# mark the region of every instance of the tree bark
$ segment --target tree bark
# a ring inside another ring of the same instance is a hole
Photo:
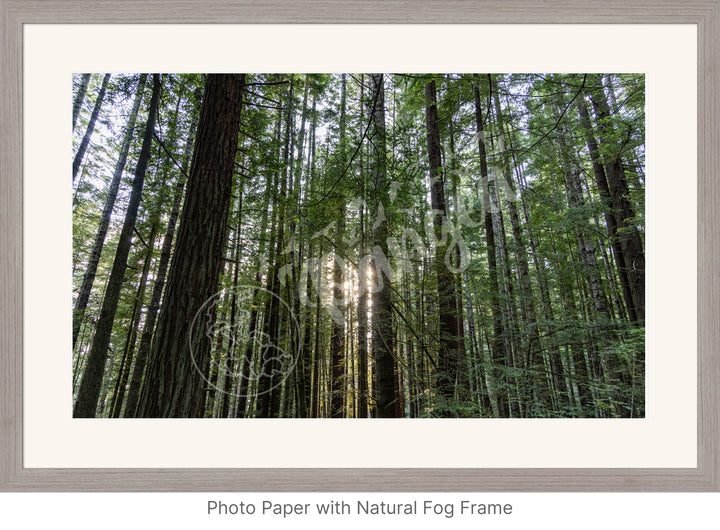
[[[210,337],[200,331],[189,336],[191,324],[203,305],[215,294],[223,261],[223,253],[240,123],[244,74],[209,74],[207,78],[192,161],[173,260],[170,268],[165,299],[159,314],[157,328],[150,353],[148,367],[141,394],[137,416],[142,417],[203,417],[205,412],[205,373],[199,373],[209,367]],[[193,361],[188,345],[192,348]]]

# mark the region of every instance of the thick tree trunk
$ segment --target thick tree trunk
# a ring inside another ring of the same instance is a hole
[[[133,106],[126,125],[123,140],[111,182],[107,192],[106,199],[99,225],[80,288],[73,313],[73,348],[76,343],[79,330],[82,323],[89,299],[110,222],[122,175],[125,168],[130,145],[134,134],[134,130],[139,107],[141,103],[146,74],[142,74],[139,81]]]
[[[107,86],[111,76],[111,74],[105,74],[92,112],[88,126],[79,146],[78,150],[73,161],[73,174],[72,181],[74,182],[91,138],[106,92]]]
[[[205,412],[205,378],[209,374],[203,372],[209,366],[210,338],[204,332],[190,333],[190,327],[205,303],[216,293],[219,277],[223,264],[223,255],[242,105],[242,94],[245,74],[209,74],[207,79],[192,161],[173,260],[170,268],[165,299],[159,314],[157,328],[150,353],[147,373],[144,381],[137,416],[142,417],[203,417]]]
[[[153,74],[153,90],[141,151],[136,168],[133,186],[109,281],[107,287],[100,316],[79,389],[73,413],[73,417],[94,417],[100,391],[114,319],[118,304],[125,271],[144,181],[147,164],[149,160],[161,82],[159,74]]]

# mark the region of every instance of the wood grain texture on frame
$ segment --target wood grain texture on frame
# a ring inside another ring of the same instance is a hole
[[[0,0],[1,63],[0,78],[0,297],[0,491],[509,491],[720,491],[720,366],[718,353],[720,242],[718,211],[720,188],[716,175],[720,162],[720,0],[698,1],[665,0],[632,2],[612,1],[506,1],[452,0],[442,1],[340,0],[270,0],[260,3],[249,0],[210,0],[202,2],[175,0],[84,1],[80,0]],[[612,23],[697,24],[698,33],[698,467],[694,469],[29,469],[23,467],[22,452],[22,274],[22,30],[25,23],[356,23]]]

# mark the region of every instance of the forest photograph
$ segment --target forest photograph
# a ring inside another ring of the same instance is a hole
[[[213,74],[77,73],[72,77],[72,395],[73,418],[645,418],[645,75],[630,73],[280,73]]]

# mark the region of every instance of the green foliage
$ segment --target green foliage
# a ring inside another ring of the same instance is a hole
[[[285,276],[278,292],[291,306],[302,332],[294,338],[287,313],[280,316],[278,344],[300,350],[310,378],[306,385],[319,415],[328,415],[331,382],[330,339],[334,328],[331,253],[343,258],[346,273],[341,286],[350,294],[342,300],[345,400],[349,417],[359,401],[359,269],[363,251],[371,252],[374,227],[383,222],[396,251],[386,257],[395,274],[391,280],[393,360],[397,374],[398,399],[407,415],[422,417],[492,417],[498,414],[527,417],[642,417],[644,413],[644,327],[628,322],[618,268],[614,260],[615,239],[636,233],[645,238],[644,76],[640,74],[393,74],[384,76],[388,182],[391,192],[380,214],[372,169],[374,144],[367,134],[373,95],[368,74],[346,74],[345,127],[341,127],[341,74],[247,74],[225,253],[225,264],[218,291],[234,282],[271,289],[270,275],[280,268]],[[183,151],[200,108],[206,76],[199,74],[164,74],[160,113],[137,224],[138,234],[147,242],[152,223],[164,234],[178,183],[182,182]],[[73,191],[73,287],[79,289],[140,75],[114,74],[108,87],[107,102]],[[457,314],[464,327],[455,397],[443,397],[437,389],[442,344],[435,251],[441,256],[452,247],[446,262],[463,270],[452,275]],[[135,233],[114,327],[102,397],[111,400],[128,334],[145,320],[150,289],[139,303],[139,317],[132,320],[146,248]],[[79,376],[103,298],[103,281],[111,267],[146,112],[143,103],[83,327],[85,337],[74,353]],[[602,165],[618,159],[625,173],[627,200],[634,215],[614,234],[609,234],[606,219],[611,204],[602,198],[577,104],[586,104]],[[441,180],[446,200],[446,241],[435,242],[432,226],[424,87],[435,80],[442,152]],[[283,415],[300,414],[300,372],[281,386]],[[490,198],[485,196],[476,125],[475,90],[477,86],[482,113]],[[85,128],[102,76],[93,74],[74,134],[75,149]],[[253,303],[261,325],[269,319],[264,291]],[[373,351],[368,348],[369,404],[373,408]],[[154,281],[162,237],[158,237],[147,285]],[[592,104],[607,97],[611,112],[602,118]],[[221,319],[229,319],[231,300],[225,299],[216,307]],[[573,199],[568,176],[576,173],[579,195]],[[228,359],[226,345],[213,349],[216,359]],[[598,310],[597,285],[608,309]],[[374,325],[371,303],[366,309],[368,328]],[[218,412],[215,404],[205,412],[209,418]],[[257,346],[252,362],[259,366]],[[491,229],[496,247],[489,247]],[[288,159],[283,158],[288,137]]]

